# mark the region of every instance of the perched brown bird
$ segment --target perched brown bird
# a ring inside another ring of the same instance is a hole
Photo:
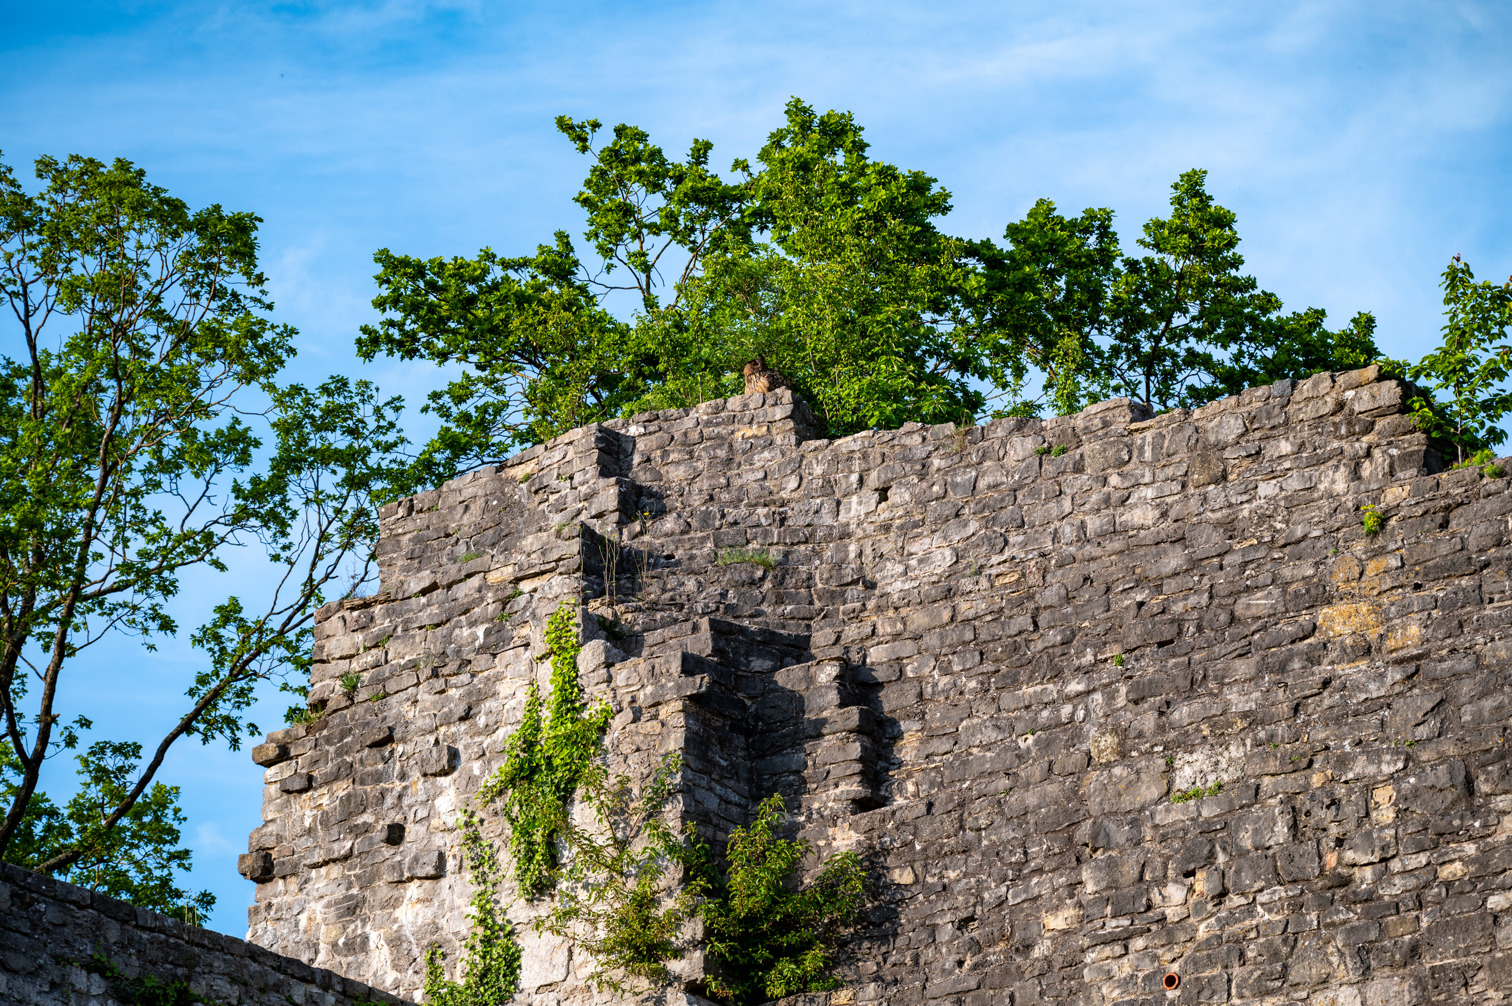
[[[779,389],[791,387],[789,381],[777,371],[770,368],[761,355],[746,363],[743,369],[745,394],[766,393]]]

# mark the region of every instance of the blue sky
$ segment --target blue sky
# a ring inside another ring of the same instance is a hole
[[[1502,2],[1289,2],[821,3],[292,3],[269,5],[146,2],[46,4],[0,1],[0,151],[22,173],[39,153],[128,157],[193,206],[213,202],[263,216],[263,261],[282,319],[301,329],[298,378],[358,370],[350,347],[358,325],[372,318],[372,252],[380,246],[411,254],[522,253],[578,219],[571,201],[585,166],[551,124],[557,114],[638,124],[675,152],[699,136],[714,141],[716,163],[753,154],[791,96],[857,114],[876,157],[935,175],[955,196],[948,229],[965,236],[995,237],[1042,195],[1068,210],[1110,205],[1128,243],[1146,218],[1164,211],[1170,183],[1187,167],[1209,169],[1209,192],[1237,213],[1248,269],[1292,308],[1323,306],[1337,324],[1362,308],[1377,313],[1380,345],[1393,356],[1418,357],[1434,344],[1440,322],[1437,278],[1451,254],[1462,253],[1484,278],[1512,273],[1512,6]],[[252,887],[234,873],[235,856],[260,818],[260,772],[243,753],[180,744],[161,775],[181,787],[197,862],[192,882],[220,896],[212,926],[240,935]],[[152,655],[125,641],[85,662],[67,698],[98,722],[97,735],[151,741],[176,717],[195,654],[171,643]],[[380,362],[361,371],[416,403],[438,380],[431,368]],[[191,626],[228,586],[209,576],[186,588],[179,615]],[[269,699],[256,716],[271,729],[285,703]],[[236,583],[250,595],[260,574],[250,559]],[[51,776],[63,793],[68,771]]]

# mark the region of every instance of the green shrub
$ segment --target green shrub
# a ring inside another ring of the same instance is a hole
[[[1367,536],[1373,536],[1379,534],[1384,527],[1385,517],[1374,504],[1368,504],[1361,507],[1362,515],[1362,525]]]
[[[831,856],[814,882],[795,890],[791,882],[809,848],[806,842],[781,838],[779,832],[787,817],[781,796],[775,794],[761,803],[755,821],[747,828],[734,830],[727,846],[725,871],[715,869],[706,845],[694,841],[702,899],[697,911],[705,925],[705,953],[717,964],[717,973],[705,980],[710,993],[736,1006],[747,1006],[789,996],[838,988],[842,984],[832,971],[841,931],[857,920],[864,897],[862,866],[854,851]]]

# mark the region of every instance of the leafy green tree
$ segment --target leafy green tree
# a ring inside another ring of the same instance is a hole
[[[230,742],[261,731],[244,719],[258,682],[306,670],[314,609],[371,581],[378,498],[401,484],[406,465],[395,421],[399,401],[381,402],[370,384],[336,377],[315,389],[278,386],[275,378],[292,353],[293,329],[273,322],[256,258],[256,216],[212,206],[192,211],[128,162],[39,158],[39,191],[31,193],[0,163],[0,296],[11,311],[14,354],[0,357],[0,722],[13,767],[0,839],[0,854],[9,860],[33,804],[45,759],[76,744],[89,721],[60,708],[61,682],[80,654],[103,639],[125,633],[142,637],[146,649],[178,628],[168,609],[186,572],[201,567],[224,572],[231,548],[257,542],[280,572],[269,596],[254,604],[229,596],[189,639],[205,656],[187,690],[188,704],[139,766],[129,748],[94,745],[84,757],[90,813],[73,817],[35,869],[55,873],[122,859],[122,839],[153,817],[171,822],[153,781],[169,748],[183,736]],[[131,817],[145,798],[148,818]]]
[[[1512,278],[1499,286],[1487,281],[1476,282],[1470,266],[1456,254],[1442,275],[1446,318],[1441,346],[1406,370],[1414,381],[1431,382],[1428,396],[1415,396],[1411,403],[1419,429],[1455,444],[1457,462],[1464,463],[1467,454],[1502,443],[1508,434],[1498,425],[1512,410],[1512,389],[1506,386],[1512,371],[1512,346],[1506,342],[1508,326],[1512,324]],[[1441,403],[1433,399],[1439,394],[1446,396]]]
[[[934,221],[950,211],[949,195],[930,176],[871,159],[861,129],[848,113],[819,113],[796,99],[787,105],[785,125],[774,131],[758,155],[747,219],[759,240],[749,244],[729,242],[727,251],[705,257],[704,272],[685,281],[687,309],[680,318],[695,344],[720,347],[697,362],[736,374],[745,362],[760,355],[787,377],[834,436],[911,421],[966,421],[980,410],[985,399],[972,380],[985,376],[977,353],[970,304],[972,275],[965,242],[940,233]],[[689,368],[679,361],[664,367],[685,381]]]
[[[1243,272],[1235,214],[1212,200],[1205,187],[1205,171],[1186,171],[1172,187],[1170,217],[1148,220],[1137,243],[1147,255],[1122,255],[1108,209],[1088,209],[1078,218],[1064,218],[1044,199],[1005,231],[1006,249],[981,241],[972,248],[983,269],[981,310],[991,322],[984,345],[992,379],[1004,401],[999,413],[1032,413],[1047,404],[1059,414],[1074,412],[1100,397],[1125,394],[1158,410],[1195,405],[1284,378],[1367,365],[1380,355],[1373,342],[1374,318],[1359,313],[1343,331],[1329,332],[1320,308],[1283,315],[1281,300]],[[1040,377],[1041,398],[1025,400],[1022,393],[1031,376]]]
[[[216,899],[208,890],[191,894],[176,884],[176,872],[187,872],[193,863],[191,850],[178,847],[184,818],[178,804],[179,789],[156,781],[133,805],[115,827],[101,834],[97,827],[119,804],[133,782],[141,755],[141,744],[98,740],[77,757],[81,788],[61,809],[43,793],[34,791],[6,858],[31,869],[66,852],[85,839],[85,854],[55,873],[60,878],[119,899],[193,921],[208,914]],[[11,799],[17,789],[21,766],[8,742],[0,741],[0,799]]]
[[[463,375],[430,397],[426,408],[444,421],[442,430],[423,453],[425,478],[440,479],[586,423],[646,409],[690,404],[739,392],[742,364],[759,354],[788,376],[836,434],[913,420],[964,420],[981,408],[982,397],[971,382],[983,375],[964,324],[972,318],[966,303],[971,273],[963,242],[941,234],[932,221],[949,211],[949,197],[928,176],[869,159],[860,128],[847,113],[818,113],[796,100],[753,164],[737,159],[728,181],[709,170],[710,144],[697,140],[683,161],[669,157],[635,126],[617,126],[608,142],[593,146],[601,123],[558,118],[557,126],[591,162],[578,202],[588,216],[585,238],[595,260],[586,262],[564,232],[525,258],[505,259],[485,248],[474,258],[420,260],[383,250],[377,253],[380,321],[363,329],[357,349],[366,360],[383,353],[463,367]],[[619,321],[606,306],[626,294],[636,301],[631,321]]]
[[[847,112],[819,112],[795,98],[755,159],[735,159],[727,179],[710,170],[711,145],[696,140],[682,161],[668,156],[639,128],[622,124],[599,144],[600,122],[559,118],[556,125],[590,162],[577,202],[587,216],[584,253],[562,232],[531,256],[505,260],[486,248],[474,258],[418,260],[383,250],[377,254],[380,322],[363,329],[358,351],[461,366],[463,374],[429,398],[443,428],[423,453],[422,477],[433,482],[592,421],[739,394],[743,364],[762,356],[810,403],[832,436],[909,422],[968,422],[983,414],[1070,413],[1107,394],[1129,394],[1157,408],[1194,405],[1262,383],[1367,363],[1377,357],[1369,314],[1332,333],[1318,309],[1283,315],[1281,301],[1243,272],[1234,215],[1206,193],[1204,171],[1187,171],[1173,186],[1170,216],[1145,223],[1136,257],[1123,254],[1107,208],[1065,218],[1045,199],[1005,231],[1005,243],[960,240],[938,229],[951,199],[933,178],[872,158],[861,128]]]
[[[1087,209],[1077,218],[1061,217],[1052,201],[1041,198],[1023,220],[1007,225],[1003,249],[990,241],[975,242],[970,250],[981,266],[976,309],[988,319],[983,350],[1000,414],[1035,414],[1047,403],[1057,415],[1081,410],[1100,383],[1093,368],[1099,352],[1094,338],[1105,333],[1112,284],[1118,275],[1119,247],[1111,209]],[[1038,399],[1025,398],[1026,386],[1037,373],[1042,391]]]

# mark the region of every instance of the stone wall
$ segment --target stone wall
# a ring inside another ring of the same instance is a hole
[[[30,1006],[113,1006],[130,1001],[115,974],[129,980],[153,977],[163,984],[182,981],[209,1003],[245,1006],[377,1006],[400,1001],[361,983],[274,954],[252,944],[151,912],[5,863],[0,866],[0,1002]]]
[[[316,724],[273,735],[255,754],[269,769],[264,826],[253,835],[243,871],[259,881],[251,939],[401,994],[414,994],[426,946],[455,950],[466,926],[454,816],[499,756],[531,676],[543,681],[543,621],[565,599],[584,600],[584,680],[617,710],[607,741],[613,767],[642,778],[667,750],[687,760],[679,812],[718,837],[746,819],[761,796],[781,791],[819,853],[856,848],[876,878],[873,911],[847,965],[851,985],[833,1001],[960,1004],[1208,1002],[1480,1003],[1512,1000],[1512,765],[1505,758],[1512,648],[1508,479],[1444,470],[1403,412],[1403,386],[1370,369],[1259,388],[1202,408],[1150,417],[1124,399],[1056,420],[1001,420],[981,428],[917,427],[823,441],[788,393],[739,398],[587,428],[385,512],[382,593],[322,612],[312,699],[326,711]],[[534,1003],[592,1002],[571,948],[528,938],[525,986]],[[1359,507],[1371,502],[1387,517],[1381,534],[1365,535]],[[362,675],[352,696],[338,684],[345,673]]]

